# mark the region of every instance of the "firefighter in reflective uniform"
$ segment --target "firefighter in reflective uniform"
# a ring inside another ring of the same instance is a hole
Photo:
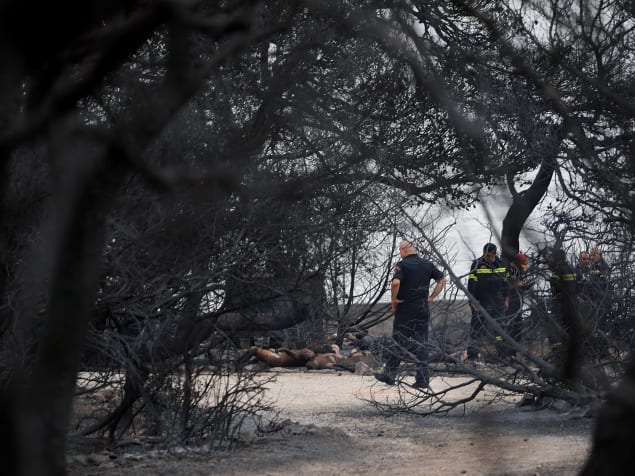
[[[574,326],[579,320],[577,300],[577,279],[576,272],[567,261],[565,252],[561,249],[555,249],[552,253],[549,265],[552,272],[550,283],[552,296],[551,307],[555,323],[559,328],[554,329],[549,338],[552,345],[552,354],[554,363],[561,366],[565,363],[565,354],[569,349],[568,345],[572,337],[576,337],[577,343],[582,342],[580,325]],[[568,363],[572,364],[579,356],[579,349],[577,354],[571,356]]]
[[[526,282],[527,270],[529,266],[527,255],[519,252],[511,259],[508,268],[508,280],[510,288],[509,306],[506,312],[506,329],[511,338],[517,342],[521,341],[522,336],[523,318],[522,313],[525,293],[533,284]],[[510,356],[515,356],[515,351],[510,348],[506,354]]]
[[[581,298],[588,298],[588,290],[587,288],[588,284],[589,274],[591,270],[591,259],[589,253],[586,251],[581,251],[575,268],[576,274],[576,278],[578,290],[578,296]]]
[[[582,306],[580,310],[584,320],[590,332],[586,353],[591,357],[604,358],[610,357],[609,348],[609,337],[616,334],[616,330],[612,328],[608,315],[610,310],[610,302],[609,281],[610,269],[608,265],[603,259],[601,253],[598,248],[593,248],[588,255],[589,264],[582,286],[578,282],[579,297]]]
[[[470,341],[467,351],[467,360],[474,363],[478,358],[482,341],[487,332],[487,326],[481,308],[502,325],[504,324],[505,313],[509,305],[509,296],[510,290],[508,280],[508,270],[501,258],[497,256],[497,246],[492,243],[487,243],[483,249],[483,255],[472,263],[468,279],[468,290],[471,295],[470,305],[472,313],[470,329]],[[502,356],[504,344],[501,336],[495,335],[495,340],[498,353]]]
[[[610,270],[609,266],[603,258],[600,250],[596,247],[590,251],[591,264],[587,280],[587,294],[593,306],[598,326],[604,333],[610,330],[608,326],[607,318],[610,308],[610,295],[609,288]]]

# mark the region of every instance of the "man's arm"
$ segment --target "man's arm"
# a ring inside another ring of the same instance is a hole
[[[470,294],[474,296],[476,290],[477,282],[477,277],[476,270],[478,266],[478,260],[473,260],[468,277],[468,282],[467,289]],[[469,304],[472,310],[477,311],[477,304],[470,298]]]
[[[428,298],[428,302],[431,302],[440,294],[446,283],[446,279],[443,275],[442,277],[438,279],[432,293]]]
[[[394,312],[396,309],[398,304],[404,301],[397,299],[398,292],[400,287],[400,280],[397,278],[393,278],[392,282],[391,283],[391,306]]]

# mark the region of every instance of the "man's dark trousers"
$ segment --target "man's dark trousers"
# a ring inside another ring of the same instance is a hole
[[[398,304],[395,314],[393,329],[393,335],[394,347],[387,357],[386,362],[386,373],[392,377],[396,376],[397,368],[402,360],[411,361],[416,360],[417,368],[415,383],[422,385],[428,385],[429,381],[428,348],[428,330],[430,314],[427,300],[419,300],[421,301],[406,302]]]

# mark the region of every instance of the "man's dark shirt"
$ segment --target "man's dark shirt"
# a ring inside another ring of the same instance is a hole
[[[468,280],[468,290],[483,307],[498,307],[502,308],[505,298],[509,296],[510,290],[508,280],[508,269],[499,257],[492,261],[488,261],[482,257],[473,261]]]
[[[404,258],[396,264],[393,279],[400,279],[400,285],[397,298],[407,303],[427,300],[429,291],[430,282],[432,279],[436,281],[443,277],[443,273],[434,266],[433,263],[412,253]]]

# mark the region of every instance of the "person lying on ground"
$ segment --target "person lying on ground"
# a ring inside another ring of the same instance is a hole
[[[249,353],[253,355],[259,360],[264,362],[273,367],[301,367],[306,366],[307,362],[314,358],[317,355],[311,350],[306,348],[295,350],[281,348],[277,350],[261,348],[253,346],[248,349]]]
[[[317,353],[307,348],[298,350],[282,349],[275,350],[252,347],[248,351],[255,357],[273,367],[306,367],[313,370],[317,370],[337,368],[354,372],[356,362],[361,361],[373,360],[372,354],[368,352],[355,352],[348,356],[343,355],[340,350],[339,346],[333,344],[330,346],[331,352],[327,352]]]

